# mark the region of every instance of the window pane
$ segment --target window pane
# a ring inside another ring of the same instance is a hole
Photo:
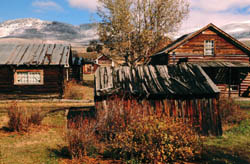
[[[24,84],[28,82],[28,73],[26,72],[18,72],[17,75],[17,82],[20,83],[24,83]]]
[[[41,79],[41,72],[17,72],[16,81],[17,84],[41,84],[42,80]]]
[[[39,84],[41,81],[41,76],[39,72],[29,72],[28,76],[29,74],[28,78],[29,76],[29,83],[32,84]]]
[[[204,43],[204,55],[214,55],[214,41],[212,40],[206,40]]]

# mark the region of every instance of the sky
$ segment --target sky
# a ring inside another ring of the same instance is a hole
[[[0,22],[8,20],[16,19],[21,18],[36,18],[44,20],[53,21],[58,21],[75,25],[86,23],[90,23],[94,21],[94,20],[98,20],[95,14],[97,4],[97,0],[1,0],[0,7]],[[201,28],[209,23],[212,23],[219,26],[235,22],[250,22],[250,0],[187,0],[190,4],[190,11],[189,16],[183,23],[181,29]]]

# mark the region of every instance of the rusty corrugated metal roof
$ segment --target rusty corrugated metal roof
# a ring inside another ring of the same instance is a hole
[[[200,66],[189,64],[184,65],[170,66],[159,65],[155,66],[151,65],[143,66],[138,66],[134,68],[126,66],[122,66],[117,68],[105,67],[99,67],[95,74],[95,92],[96,96],[103,96],[113,94],[115,91],[116,93],[123,92],[143,96],[154,96],[177,97],[186,99],[187,98],[200,98],[208,96],[209,97],[217,95],[220,91],[217,87],[207,75]]]
[[[54,44],[0,44],[0,65],[61,65],[68,66],[69,64],[70,49],[70,45]]]

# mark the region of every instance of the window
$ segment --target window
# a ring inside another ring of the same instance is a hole
[[[16,71],[14,75],[14,84],[17,85],[42,85],[43,83],[43,70],[16,70]]]
[[[207,56],[213,56],[214,54],[214,41],[212,40],[205,40],[204,43],[204,55]]]
[[[84,73],[93,73],[93,68],[92,64],[85,64],[84,69]]]
[[[229,88],[229,84],[226,89],[228,92],[230,88],[230,91],[238,91],[238,85],[231,85]]]

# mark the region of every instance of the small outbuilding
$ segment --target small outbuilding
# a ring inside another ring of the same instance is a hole
[[[108,55],[101,54],[94,52],[90,52],[92,53],[86,53],[82,55],[81,55],[83,59],[83,65],[82,69],[83,75],[85,75],[94,74],[97,68],[99,67],[112,66],[114,67],[116,64],[112,58]]]
[[[62,97],[63,92],[64,88],[64,82],[71,79],[72,70],[70,70],[70,66],[72,62],[72,58],[71,49],[70,45],[52,44],[0,44],[0,97],[6,99],[13,99],[36,98],[58,98]]]
[[[132,110],[136,107],[142,108],[144,113],[154,113],[161,116],[163,114],[172,117],[180,117],[192,123],[202,134],[207,135],[211,134],[216,135],[222,135],[222,130],[218,104],[220,90],[217,87],[207,75],[200,66],[189,64],[185,64],[183,65],[174,65],[170,66],[158,65],[154,66],[150,65],[144,66],[138,66],[134,68],[126,66],[116,67],[118,68],[106,67],[99,67],[95,74],[95,103],[97,110],[104,109],[108,109],[116,104],[118,110]]]

